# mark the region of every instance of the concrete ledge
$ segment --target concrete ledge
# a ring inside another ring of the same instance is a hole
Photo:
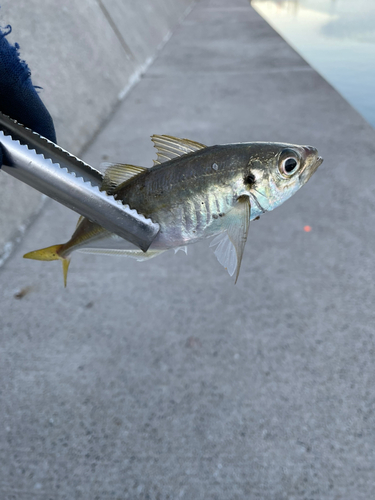
[[[20,0],[2,5],[0,22],[3,26],[10,24],[14,30],[8,39],[13,43],[17,41],[21,47],[21,55],[27,62],[32,72],[33,83],[44,88],[41,92],[41,96],[54,119],[59,144],[77,155],[93,136],[126,92],[152,59],[194,0],[150,0],[142,2],[122,2],[118,0],[79,1],[67,0],[62,3],[56,0],[46,2],[42,0]],[[42,195],[5,175],[0,175],[0,263],[9,252],[10,244],[40,208]]]

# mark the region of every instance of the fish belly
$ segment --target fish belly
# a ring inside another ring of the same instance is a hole
[[[214,192],[206,195],[194,198],[156,211],[149,215],[153,221],[158,222],[160,226],[160,230],[149,248],[153,250],[166,250],[181,247],[218,234],[223,231],[223,224],[225,215],[233,206],[233,196],[220,197]],[[109,232],[100,226],[84,219],[78,227],[70,242],[66,246],[69,253],[76,250],[94,249],[103,250],[127,250],[138,249],[135,245],[115,234]]]
[[[151,248],[165,249],[178,247],[193,243],[205,238],[215,235],[223,231],[225,214],[233,207],[233,196],[223,197],[219,198],[215,193],[210,193],[205,196],[196,197],[167,210],[161,210],[155,213],[151,218],[159,223],[161,227],[160,231],[153,242]]]

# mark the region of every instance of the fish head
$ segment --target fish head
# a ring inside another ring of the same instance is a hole
[[[247,178],[249,180],[248,185],[252,207],[251,214],[252,219],[263,212],[270,211],[279,206],[288,199],[306,183],[324,160],[318,155],[318,151],[314,147],[285,144],[270,144],[264,143],[259,144],[260,148],[257,153],[250,160],[248,166],[250,173]]]

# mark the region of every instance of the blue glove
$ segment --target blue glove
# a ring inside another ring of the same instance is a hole
[[[48,111],[44,105],[31,81],[30,71],[25,61],[20,60],[19,51],[19,45],[11,46],[6,37],[11,31],[11,27],[7,26],[6,31],[0,30],[0,111],[24,125],[54,142],[56,142],[56,136],[53,121]],[[2,153],[0,148],[0,169],[2,164]]]

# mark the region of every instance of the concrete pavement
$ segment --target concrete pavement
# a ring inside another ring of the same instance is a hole
[[[150,166],[155,155],[149,136],[153,133],[167,133],[209,144],[243,141],[283,141],[316,146],[325,161],[307,185],[283,206],[252,224],[240,276],[235,287],[205,242],[189,248],[188,255],[170,252],[143,264],[120,258],[74,254],[66,290],[62,286],[61,264],[22,260],[24,252],[68,240],[78,217],[51,201],[0,272],[0,499],[196,500],[371,499],[375,488],[375,457],[374,280],[375,276],[374,185],[375,131],[251,9],[246,0],[200,0],[139,83],[135,86],[83,156],[91,164],[112,160]]]

